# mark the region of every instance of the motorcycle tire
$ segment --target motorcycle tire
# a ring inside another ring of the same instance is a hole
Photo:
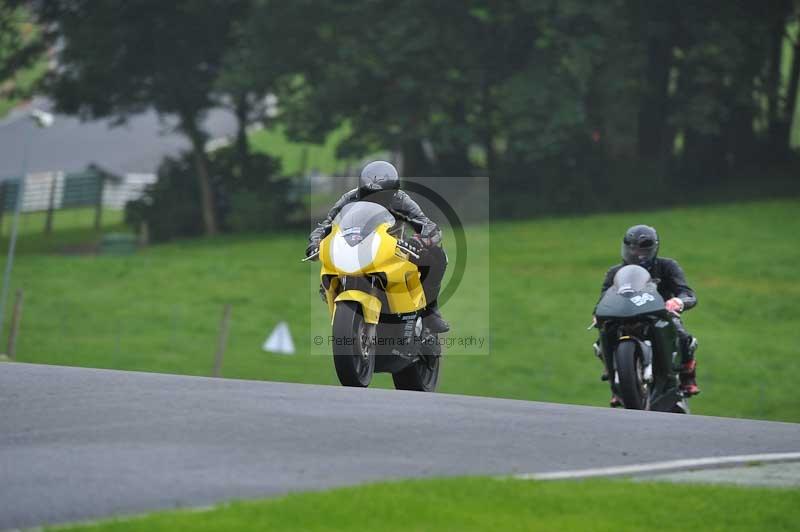
[[[619,378],[618,388],[623,403],[626,409],[647,410],[647,389],[643,380],[642,358],[637,353],[637,347],[634,341],[621,341],[617,347],[614,357],[616,368]]]
[[[439,374],[441,359],[440,352],[441,354],[440,346],[436,345],[437,350],[423,347],[423,354],[417,361],[398,372],[392,374],[393,381],[396,389],[401,390],[428,392],[434,392],[438,386]]]
[[[364,320],[359,304],[353,301],[344,301],[337,303],[333,323],[333,354],[334,364],[338,379],[342,385],[352,387],[368,387],[371,382],[375,366],[375,347],[374,343],[369,342],[368,331],[370,327]]]

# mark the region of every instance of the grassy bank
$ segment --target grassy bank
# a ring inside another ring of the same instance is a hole
[[[688,329],[699,337],[699,378],[704,393],[692,403],[695,413],[800,421],[800,405],[790,394],[800,369],[796,340],[800,291],[800,201],[790,200],[710,207],[521,222],[468,228],[470,259],[464,283],[443,310],[453,325],[452,337],[487,336],[492,354],[458,356],[454,348],[442,367],[441,392],[600,405],[608,399],[607,386],[599,381],[600,365],[590,353],[594,334],[585,331],[606,268],[618,260],[620,236],[627,226],[641,222],[655,225],[662,234],[662,254],[679,259],[698,294],[700,305],[685,316]],[[219,321],[225,303],[233,306],[233,320],[222,372],[227,377],[333,384],[337,383],[329,355],[313,355],[312,335],[327,332],[327,317],[314,289],[318,266],[298,262],[306,243],[304,234],[238,236],[154,246],[127,257],[44,253],[59,247],[34,233],[23,235],[12,284],[25,289],[25,305],[17,356],[21,361],[204,375],[211,373]],[[299,352],[295,357],[266,354],[260,347],[270,330],[281,320],[288,321]],[[375,386],[392,386],[388,375],[377,375]]]
[[[542,482],[470,478],[387,483],[315,493],[297,494],[271,500],[233,503],[203,511],[177,511],[154,514],[147,517],[104,522],[68,529],[93,531],[172,530],[293,530],[313,531],[364,530],[387,531],[428,530],[513,530],[614,531],[639,530],[682,531],[693,524],[707,531],[795,530],[800,515],[799,490],[764,489],[658,483],[637,483],[621,480]]]

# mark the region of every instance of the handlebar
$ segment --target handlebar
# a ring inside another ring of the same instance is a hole
[[[317,248],[313,253],[302,259],[301,258],[301,262],[306,262],[312,260],[318,256],[320,252],[320,248]]]

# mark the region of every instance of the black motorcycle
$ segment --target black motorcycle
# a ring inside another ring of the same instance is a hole
[[[665,302],[647,270],[637,265],[626,265],[616,273],[613,284],[605,293],[596,307],[597,327],[602,331],[598,354],[605,363],[612,391],[619,398],[627,409],[648,410],[689,414],[688,400],[680,389],[679,375],[680,363],[678,338],[675,327],[665,306]]]

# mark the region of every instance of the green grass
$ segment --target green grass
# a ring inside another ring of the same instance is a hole
[[[336,156],[336,147],[349,133],[348,127],[342,127],[330,133],[323,144],[302,143],[294,142],[288,140],[282,127],[278,126],[273,128],[257,130],[249,135],[250,144],[254,152],[267,154],[274,157],[280,157],[282,164],[282,175],[300,175],[318,172],[327,175],[351,175],[344,173],[347,167],[354,165],[357,161],[347,161],[339,160]]]
[[[477,530],[608,531],[645,530],[682,531],[695,527],[705,531],[796,530],[800,514],[800,490],[766,489],[611,480],[544,482],[475,478],[457,479],[395,482],[340,489],[316,493],[295,494],[270,500],[230,503],[204,511],[174,511],[74,527],[68,530],[107,531],[158,530],[291,530],[314,531],[363,530],[376,531],[441,530],[466,531]]]
[[[72,209],[55,211],[53,219],[53,232],[49,237],[44,235],[44,230],[46,222],[46,212],[25,213],[20,215],[18,229],[17,252],[24,255],[64,251],[96,242],[100,236],[93,228],[95,216],[94,208],[78,208]],[[101,218],[101,232],[129,232],[128,228],[123,225],[123,211],[104,209]],[[6,251],[7,239],[10,235],[14,216],[14,212],[4,212],[0,223],[0,234],[4,246],[2,252]]]
[[[443,365],[440,390],[446,392],[604,406],[609,396],[607,385],[599,381],[601,366],[590,352],[595,333],[585,331],[607,266],[617,262],[622,231],[633,223],[653,223],[662,235],[662,255],[679,259],[699,297],[699,306],[686,315],[687,328],[700,338],[698,371],[703,394],[691,402],[695,413],[800,422],[800,402],[791,399],[800,364],[797,346],[797,325],[800,321],[800,200],[789,200],[681,209],[643,214],[633,213],[496,224],[468,229],[471,263],[460,289],[443,310],[453,326],[451,336],[490,335],[491,355],[458,355],[466,350],[452,349]],[[305,234],[249,235],[180,242],[151,247],[131,256],[66,256],[42,253],[42,238],[35,232],[22,237],[12,285],[25,288],[25,304],[18,350],[19,361],[204,375],[211,371],[218,327],[224,304],[233,304],[233,320],[222,372],[225,377],[337,384],[330,355],[312,355],[312,335],[327,334],[329,319],[314,290],[319,265],[298,262],[305,246]],[[259,349],[270,330],[281,320],[288,321],[300,354],[294,356],[271,355]],[[376,375],[375,386],[391,387],[390,376]]]

